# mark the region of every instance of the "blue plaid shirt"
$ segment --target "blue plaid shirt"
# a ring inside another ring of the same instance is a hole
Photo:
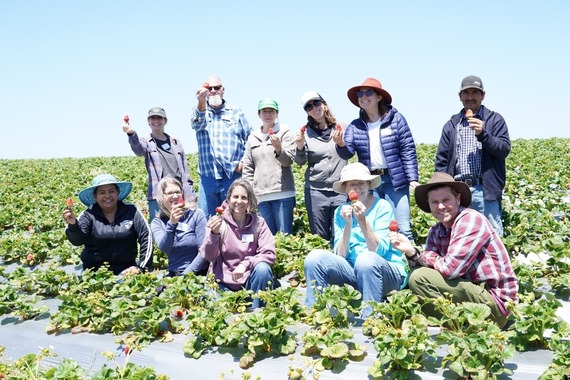
[[[482,173],[482,166],[481,162],[482,158],[482,144],[478,141],[474,131],[469,126],[468,120],[465,116],[465,111],[462,111],[462,117],[459,123],[456,143],[457,149],[457,154],[456,175],[453,179],[462,181],[467,179],[480,180]],[[474,117],[481,118],[479,114],[475,114]]]
[[[199,172],[201,176],[211,177],[219,179],[232,177],[236,167],[243,157],[245,150],[245,145],[251,130],[243,112],[240,108],[229,105],[224,100],[221,108],[215,109],[208,105],[205,111],[201,112],[195,107],[192,111],[192,127],[196,132],[198,144]]]

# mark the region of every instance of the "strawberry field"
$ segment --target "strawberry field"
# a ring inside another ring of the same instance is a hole
[[[126,278],[123,282],[107,270],[78,274],[80,250],[66,241],[61,214],[70,196],[77,214],[83,207],[75,194],[89,184],[95,175],[108,172],[120,180],[133,181],[133,191],[127,200],[146,210],[146,173],[142,157],[24,160],[0,160],[0,336],[27,336],[26,342],[0,340],[0,379],[58,379],[275,378],[268,370],[291,379],[354,378],[353,368],[360,366],[363,378],[408,378],[413,371],[418,377],[493,378],[518,375],[511,362],[539,349],[548,359],[540,375],[544,380],[570,377],[569,318],[562,309],[570,294],[570,140],[566,139],[514,140],[508,166],[504,205],[505,242],[520,281],[520,303],[510,306],[514,322],[507,332],[488,321],[488,308],[483,305],[455,305],[445,299],[432,301],[420,299],[406,290],[393,294],[388,302],[373,305],[374,313],[364,321],[355,317],[362,306],[359,293],[350,287],[328,287],[310,311],[303,306],[304,282],[302,260],[311,249],[327,247],[326,242],[309,233],[303,198],[303,168],[295,167],[297,202],[294,236],[277,235],[277,261],[273,269],[282,281],[282,288],[262,294],[268,306],[252,314],[248,308],[248,292],[220,293],[210,277],[164,278],[166,257],[155,249],[155,272]],[[58,354],[57,342],[82,342],[87,335],[102,348],[87,367],[78,359],[81,353]],[[418,209],[412,198],[412,223],[416,241],[422,243],[435,219]],[[421,183],[426,183],[432,172],[436,145],[418,145]],[[421,312],[422,302],[432,302],[446,315],[441,319],[427,319]],[[161,352],[180,359],[164,367],[144,360]],[[177,377],[167,370],[171,367],[200,368],[199,374]],[[212,358],[225,353],[232,358],[228,363],[216,365]],[[55,342],[53,349],[32,344],[37,337],[39,342]],[[197,168],[197,155],[188,155],[190,167]],[[196,363],[214,363],[201,367]],[[195,170],[191,178],[199,179]],[[31,334],[40,325],[42,330]]]

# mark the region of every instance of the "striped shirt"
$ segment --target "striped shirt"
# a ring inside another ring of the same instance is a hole
[[[242,159],[245,151],[245,145],[251,130],[244,113],[240,108],[229,105],[224,101],[222,107],[215,109],[207,105],[206,111],[200,111],[195,107],[192,111],[192,119],[191,124],[196,133],[198,145],[199,172],[201,176],[212,177],[218,179],[231,178],[236,167]]]
[[[469,127],[468,119],[464,116],[466,111],[463,111],[463,115],[457,127],[458,130],[456,143],[457,149],[457,154],[456,173],[455,180],[463,181],[467,179],[476,180],[480,180],[482,173],[482,166],[481,162],[482,158],[482,143],[478,141],[475,131]],[[474,116],[481,119],[479,113]]]
[[[437,270],[445,279],[463,278],[476,283],[484,283],[501,309],[506,314],[504,303],[510,300],[515,300],[518,289],[518,281],[512,268],[507,250],[491,225],[484,215],[472,209],[466,208],[460,208],[458,216],[448,231],[440,222],[432,227],[428,234],[425,251],[421,255],[421,260],[424,264]]]

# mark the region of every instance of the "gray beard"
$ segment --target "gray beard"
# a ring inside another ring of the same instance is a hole
[[[213,95],[215,96],[210,96],[208,100],[209,105],[214,108],[217,108],[221,106],[223,102],[222,97],[219,95]]]

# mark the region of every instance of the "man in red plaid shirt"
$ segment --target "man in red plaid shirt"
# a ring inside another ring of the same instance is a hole
[[[456,181],[447,173],[434,173],[428,183],[415,187],[415,197],[417,205],[424,211],[429,212],[439,221],[429,231],[424,252],[420,253],[405,236],[396,232],[389,233],[392,246],[405,254],[412,266],[420,266],[411,273],[409,280],[409,287],[414,294],[432,298],[442,297],[447,293],[451,295],[454,302],[471,302],[487,304],[490,308],[492,318],[502,327],[506,325],[508,312],[505,305],[510,300],[515,301],[518,289],[518,281],[513,271],[507,251],[500,238],[486,217],[477,211],[466,207],[471,203],[471,193],[467,183]],[[433,308],[428,307],[425,312],[435,315]]]

